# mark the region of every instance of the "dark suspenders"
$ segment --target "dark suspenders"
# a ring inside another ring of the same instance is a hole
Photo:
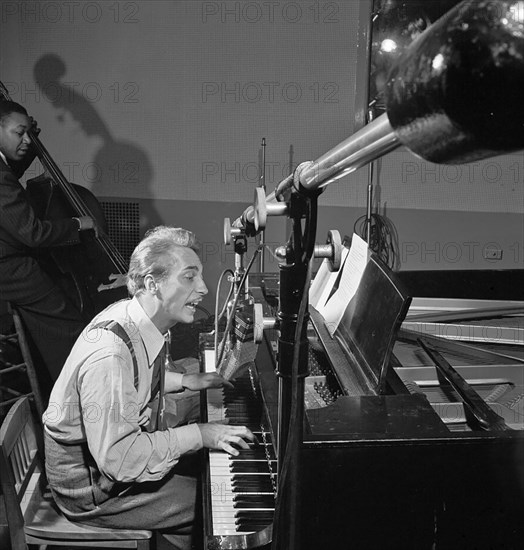
[[[139,375],[138,370],[138,365],[136,357],[135,351],[130,338],[128,334],[122,326],[118,322],[111,320],[105,320],[107,321],[102,321],[89,328],[96,329],[101,328],[107,330],[109,330],[122,339],[130,351],[133,363],[134,377],[134,385],[136,390],[138,390]]]

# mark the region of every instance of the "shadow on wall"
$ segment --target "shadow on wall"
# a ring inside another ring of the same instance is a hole
[[[100,194],[108,196],[122,197],[123,200],[135,197],[154,198],[150,188],[153,177],[153,168],[149,159],[145,152],[131,142],[114,139],[110,130],[95,108],[93,102],[76,91],[73,86],[63,80],[67,72],[67,68],[64,62],[58,55],[49,53],[44,55],[34,64],[34,75],[36,83],[44,95],[58,112],[58,121],[65,123],[65,117],[68,113],[79,125],[87,137],[98,136],[103,142],[89,166],[89,181],[94,184],[92,191],[95,195]],[[156,212],[148,211],[148,217],[140,220],[141,232],[162,222]]]

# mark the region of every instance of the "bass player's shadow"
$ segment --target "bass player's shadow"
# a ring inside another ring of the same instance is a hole
[[[58,120],[66,125],[66,117],[71,117],[87,137],[98,137],[102,142],[89,165],[81,168],[84,178],[92,187],[92,192],[97,196],[115,197],[126,200],[132,197],[153,198],[150,188],[154,173],[152,165],[146,153],[132,142],[114,139],[109,129],[95,108],[94,103],[86,98],[86,94],[76,91],[80,88],[64,80],[67,70],[64,62],[57,54],[44,54],[34,65],[34,74],[36,83],[42,93],[58,112]],[[149,207],[147,214],[140,212],[140,228],[146,228],[159,224],[159,215]],[[125,231],[128,223],[125,219],[111,221],[124,226],[116,229]],[[92,96],[97,94],[100,85],[90,82]]]

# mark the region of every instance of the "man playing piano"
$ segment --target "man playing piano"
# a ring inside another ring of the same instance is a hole
[[[193,322],[196,306],[207,292],[194,234],[184,229],[159,226],[146,235],[132,254],[128,276],[128,289],[132,297],[109,306],[88,325],[78,339],[52,391],[49,406],[43,417],[45,436],[47,476],[57,504],[72,521],[106,527],[162,530],[164,536],[177,548],[185,550],[191,548],[191,535],[195,512],[198,461],[193,454],[203,447],[222,450],[238,456],[236,447],[248,448],[248,442],[255,442],[255,436],[245,427],[216,423],[180,425],[163,429],[163,393],[219,387],[230,384],[216,373],[184,374],[163,370],[167,332],[177,323]],[[161,403],[156,414],[151,414],[150,402],[157,392]]]

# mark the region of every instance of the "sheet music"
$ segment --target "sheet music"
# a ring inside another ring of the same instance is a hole
[[[366,266],[370,256],[370,252],[367,244],[358,234],[353,234],[350,250],[346,249],[339,272],[326,274],[319,269],[320,278],[317,283],[317,275],[312,286],[314,302],[310,302],[324,318],[326,326],[332,337],[336,330],[351,299],[356,293]],[[323,290],[319,289],[324,286]]]
[[[326,257],[322,263],[311,285],[309,292],[309,302],[315,309],[320,310],[324,306],[343,267],[345,261],[350,250],[343,246],[341,257],[341,267],[339,271],[335,272],[331,272],[329,269],[329,261]]]

